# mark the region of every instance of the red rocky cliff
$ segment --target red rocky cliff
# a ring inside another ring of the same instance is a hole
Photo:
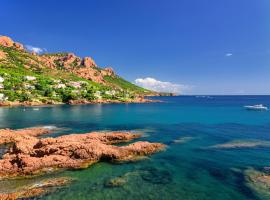
[[[17,42],[15,42],[10,38],[6,36],[0,36],[0,44],[1,46],[10,47],[14,47],[20,50],[23,50],[24,49],[22,44],[21,44]]]
[[[87,57],[81,58],[72,53],[64,53],[48,54],[38,55],[32,52],[33,59],[28,60],[30,65],[25,65],[25,68],[30,68],[31,65],[35,65],[41,67],[48,67],[48,68],[68,71],[77,75],[80,77],[99,83],[105,84],[106,86],[106,81],[104,80],[104,76],[114,76],[115,74],[112,68],[109,67],[104,69],[98,67],[98,66],[95,62],[91,57]],[[24,49],[22,44],[15,42],[10,38],[6,36],[0,36],[0,45],[6,47],[12,47],[20,50]],[[6,56],[4,52],[0,51],[0,59],[5,59]]]

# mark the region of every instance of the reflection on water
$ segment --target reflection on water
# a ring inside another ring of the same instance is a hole
[[[258,102],[266,105],[270,101],[270,97],[261,96],[255,97],[220,97],[211,98],[181,97],[165,98],[166,103],[137,104],[87,105],[67,106],[68,105],[41,107],[36,111],[26,108],[0,108],[0,127],[17,128],[39,126],[55,126],[60,129],[53,136],[65,134],[87,132],[95,130],[130,130],[143,133],[144,137],[140,140],[145,140],[164,143],[168,145],[165,151],[156,154],[145,160],[121,164],[98,163],[84,170],[66,171],[60,172],[51,176],[70,176],[77,180],[68,187],[61,189],[54,193],[42,197],[41,199],[53,200],[68,199],[132,199],[170,199],[199,200],[203,199],[210,200],[229,200],[233,199],[254,200],[261,198],[259,194],[255,194],[247,185],[244,175],[245,170],[251,167],[259,171],[264,167],[270,166],[270,148],[263,146],[251,148],[240,148],[226,149],[209,147],[220,144],[225,144],[231,141],[262,141],[268,143],[270,139],[270,112],[249,112],[242,109],[242,105]],[[17,181],[15,187],[22,185],[34,179]],[[0,187],[12,185],[13,182],[1,182]]]

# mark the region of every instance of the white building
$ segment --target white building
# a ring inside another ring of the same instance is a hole
[[[24,76],[25,79],[29,81],[37,80],[36,79],[36,77],[32,76]]]
[[[5,95],[1,93],[0,94],[0,101],[4,101],[8,100],[8,97],[5,97]]]
[[[112,96],[116,94],[116,91],[114,90],[110,90],[112,91],[105,91],[105,94],[108,95],[112,95]]]
[[[81,88],[81,82],[76,82],[72,81],[68,83],[70,84],[69,85],[76,88]]]
[[[5,79],[4,78],[0,76],[0,83],[4,82]]]
[[[100,91],[96,91],[94,94],[95,97],[99,99],[102,99],[101,92]]]
[[[66,88],[66,85],[62,83],[59,84],[53,87],[57,89]]]
[[[25,89],[34,90],[35,88],[35,86],[31,85],[26,83],[25,85],[24,83],[24,87]]]
[[[54,83],[61,83],[61,80],[53,80]]]
[[[78,82],[82,85],[88,85],[89,83],[85,81],[80,81]]]

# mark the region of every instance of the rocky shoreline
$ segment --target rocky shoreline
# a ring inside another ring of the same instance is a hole
[[[62,169],[80,169],[89,167],[90,165],[100,161],[113,162],[135,161],[142,157],[144,157],[165,149],[165,145],[160,143],[152,143],[145,141],[139,141],[123,146],[116,146],[113,144],[129,142],[142,136],[139,134],[135,134],[128,132],[94,132],[82,134],[75,134],[65,135],[53,138],[47,137],[38,138],[41,136],[52,133],[52,130],[39,127],[29,128],[16,130],[6,129],[0,129],[0,145],[8,145],[7,149],[0,160],[0,180],[23,178],[28,178],[39,175],[50,173]],[[0,199],[10,199],[27,198],[44,194],[49,192],[48,188],[64,185],[71,182],[68,178],[50,179],[37,185],[26,187],[17,191],[4,193],[0,193]]]
[[[32,184],[28,185],[18,189],[15,191],[4,193],[0,193],[0,199],[3,200],[7,200],[26,199],[30,199],[44,195],[54,192],[58,189],[71,183],[73,180],[67,177],[59,177],[61,178],[56,178],[46,179],[42,181],[36,182]]]
[[[0,161],[0,178],[7,178],[21,176],[26,176],[49,172],[59,169],[76,169],[88,167],[88,166],[101,160],[111,162],[128,161],[136,159],[140,156],[146,156],[161,150],[165,148],[165,145],[158,143],[151,143],[143,141],[136,142],[122,147],[111,145],[118,143],[127,142],[140,137],[140,135],[127,132],[96,132],[81,134],[73,134],[61,136],[54,138],[50,137],[44,138],[38,138],[38,136],[50,133],[49,129],[39,128],[32,128],[28,129],[15,130],[7,129],[0,129],[0,144],[13,144],[2,157]]]
[[[94,100],[90,101],[86,100],[70,100],[70,101],[66,103],[60,102],[51,101],[47,102],[27,101],[23,102],[15,101],[16,102],[6,101],[0,102],[0,107],[18,107],[23,106],[27,107],[32,106],[37,106],[56,105],[62,105],[66,104],[70,105],[74,105],[93,104],[116,104],[135,103],[154,103],[163,102],[159,100],[154,100],[142,98],[137,98],[135,99],[131,99],[126,101],[114,100]]]

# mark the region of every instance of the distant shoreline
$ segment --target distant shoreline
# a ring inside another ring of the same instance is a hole
[[[91,101],[83,100],[72,100],[66,103],[60,102],[44,102],[46,103],[41,102],[37,102],[33,101],[34,102],[29,101],[21,102],[15,101],[17,102],[12,102],[8,101],[4,102],[0,102],[0,107],[35,107],[39,106],[56,105],[79,105],[98,104],[120,104],[139,103],[154,103],[163,102],[159,100],[154,100],[142,98],[137,98],[135,99],[126,101],[114,100],[95,100]]]

